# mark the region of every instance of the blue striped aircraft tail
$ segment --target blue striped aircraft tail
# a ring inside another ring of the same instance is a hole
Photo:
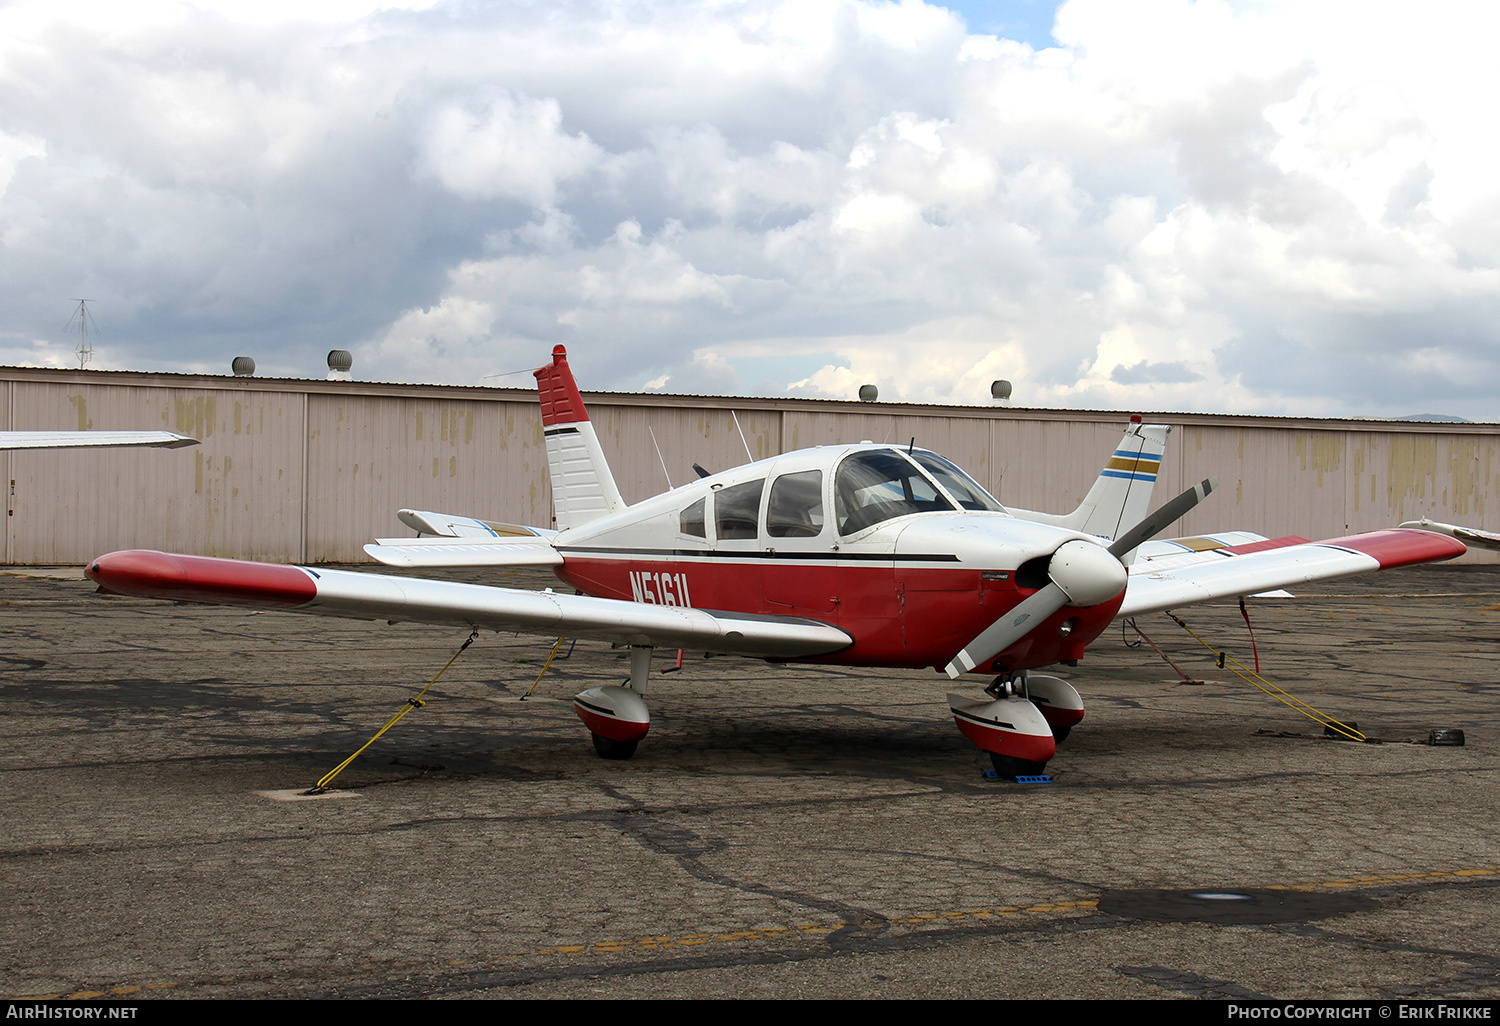
[[[1170,426],[1142,424],[1139,417],[1133,417],[1123,436],[1080,505],[1071,514],[1057,515],[1010,509],[1012,513],[1021,518],[1078,530],[1110,542],[1146,517],[1159,470]],[[1133,551],[1123,560],[1129,565],[1134,555]]]

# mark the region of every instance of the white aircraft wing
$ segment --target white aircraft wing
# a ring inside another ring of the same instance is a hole
[[[199,444],[197,439],[165,431],[0,431],[0,450],[93,447],[161,447],[174,448]]]
[[[1191,605],[1199,602],[1256,594],[1298,584],[1453,558],[1466,552],[1463,543],[1443,535],[1420,530],[1392,529],[1315,542],[1289,537],[1183,554],[1138,565],[1130,570],[1125,599],[1117,615],[1128,616]]]
[[[678,647],[765,658],[796,658],[833,653],[849,646],[854,640],[841,629],[810,619],[724,612],[478,585],[170,554],[145,550],[127,550],[100,557],[87,568],[86,575],[110,593],[187,602],[300,612],[360,619],[406,621],[674,648]]]

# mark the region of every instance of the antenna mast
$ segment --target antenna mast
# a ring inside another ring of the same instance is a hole
[[[87,335],[87,324],[91,318],[88,312],[86,304],[92,300],[79,299],[75,301],[79,304],[73,316],[77,318],[79,323],[80,338],[76,351],[79,361],[79,369],[83,369],[93,356],[93,347]],[[95,325],[97,334],[97,323]]]

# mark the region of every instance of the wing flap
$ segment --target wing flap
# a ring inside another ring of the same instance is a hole
[[[1266,547],[1266,543],[1247,545],[1240,552],[1224,549],[1195,555],[1206,557],[1190,564],[1166,567],[1150,562],[1130,577],[1125,598],[1118,615],[1130,616],[1213,600],[1255,594],[1304,583],[1454,558],[1465,553],[1464,544],[1446,536],[1423,531],[1393,529],[1315,542],[1278,538],[1276,547]]]
[[[686,648],[766,658],[798,658],[827,654],[848,647],[854,639],[838,628],[810,619],[715,612],[688,608],[458,583],[170,554],[144,550],[127,550],[100,557],[87,568],[86,575],[110,593],[189,602],[293,611],[359,619],[380,619],[582,638],[637,645]]]

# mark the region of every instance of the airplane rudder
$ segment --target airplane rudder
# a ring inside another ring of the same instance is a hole
[[[557,529],[567,531],[625,507],[596,432],[589,418],[567,360],[565,347],[554,346],[552,362],[534,372],[537,381]]]
[[[587,422],[589,418],[578,388],[569,366],[565,347],[559,344],[554,347],[552,362],[533,372],[537,381],[544,429],[559,425]]]

